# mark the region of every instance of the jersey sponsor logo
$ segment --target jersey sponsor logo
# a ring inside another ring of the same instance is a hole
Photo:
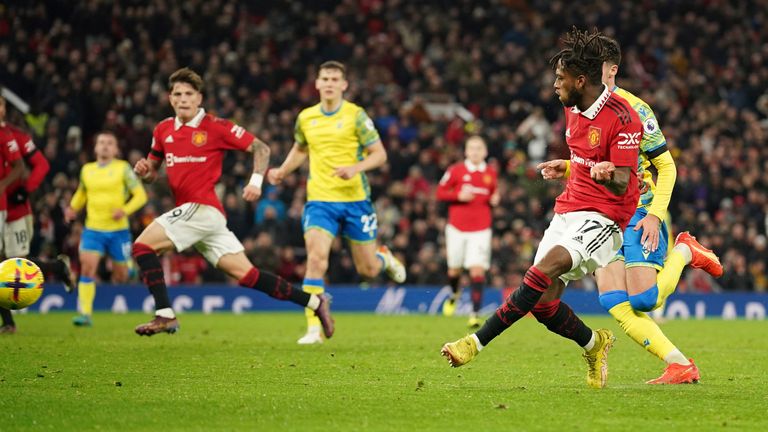
[[[651,134],[656,132],[658,129],[658,125],[655,119],[651,118],[647,118],[643,124],[644,130],[647,134]]]
[[[170,135],[163,141],[166,143],[173,143],[174,141],[172,136]]]
[[[599,146],[600,144],[601,129],[594,126],[590,126],[588,130],[588,141],[589,145],[593,148]]]
[[[634,149],[639,145],[641,134],[640,132],[628,133],[620,132],[619,134],[618,149]]]
[[[591,168],[592,167],[596,165],[596,162],[590,159],[584,158],[572,153],[571,156],[571,162],[577,164],[584,165]]]
[[[25,153],[28,154],[33,153],[36,149],[36,148],[32,140],[28,140],[24,145]]]
[[[232,133],[239,139],[240,137],[241,139],[245,132],[245,129],[240,126],[234,124],[230,131]]]
[[[198,147],[205,145],[207,142],[207,132],[205,131],[194,131],[192,135],[191,140],[192,144]]]
[[[165,157],[167,166],[172,168],[175,164],[196,163],[203,163],[207,161],[207,156],[201,156],[200,157],[194,156],[177,156],[172,153],[166,153]]]
[[[8,150],[11,152],[17,152],[19,151],[19,147],[16,141],[14,140],[12,140],[7,142]]]

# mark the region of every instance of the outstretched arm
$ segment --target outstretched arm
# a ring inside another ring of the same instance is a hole
[[[304,164],[308,157],[307,147],[295,142],[293,146],[282,165],[278,168],[270,170],[267,176],[270,183],[274,185],[280,184],[284,178]]]

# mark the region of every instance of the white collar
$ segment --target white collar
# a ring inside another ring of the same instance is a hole
[[[486,165],[487,166],[486,162],[481,162],[480,164],[476,165],[472,164],[467,158],[464,162],[464,163],[467,169],[470,173],[473,173],[478,171],[483,173],[486,169]]]
[[[579,113],[593,121],[608,100],[612,92],[607,86],[608,85],[603,84],[604,88],[603,92],[591,106],[586,110],[582,112],[574,105],[570,110],[574,113]]]
[[[177,117],[174,118],[174,130],[178,130],[184,125],[186,125],[195,128],[199,127],[200,124],[206,113],[203,108],[199,108],[198,112],[190,121],[186,123],[182,123],[182,121]]]

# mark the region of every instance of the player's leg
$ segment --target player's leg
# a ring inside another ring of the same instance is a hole
[[[466,246],[466,253],[464,265],[469,271],[471,286],[471,291],[472,311],[469,318],[468,325],[471,328],[479,327],[480,323],[478,316],[479,311],[482,306],[482,298],[484,286],[486,279],[486,273],[490,266],[492,233],[490,229],[471,233]]]
[[[0,326],[0,334],[14,334],[16,331],[16,327],[11,311],[0,307],[0,316],[2,319],[2,326]],[[9,239],[6,237],[7,231],[5,220],[7,213],[6,211],[0,211],[0,258],[5,258],[5,249]]]
[[[676,238],[674,247],[671,249],[665,259],[663,269],[658,273],[657,280],[660,301],[660,305],[666,301],[666,298],[674,292],[679,282],[684,267],[689,264],[693,267],[702,269],[715,278],[722,276],[723,272],[723,268],[716,254],[711,250],[704,247],[688,232],[682,232]]]
[[[205,236],[209,232],[208,228],[213,221],[217,221],[216,213],[223,218],[217,210],[212,208],[214,213],[207,211],[208,207],[193,203],[186,203],[165,213],[153,221],[138,237],[132,246],[132,254],[139,269],[139,276],[151,293],[155,302],[155,316],[152,321],[135,327],[136,334],[150,336],[159,332],[175,333],[179,327],[178,321],[172,308],[159,255],[174,248],[179,251],[184,250]]]
[[[96,289],[95,280],[99,262],[107,246],[108,242],[105,233],[85,228],[82,233],[79,252],[80,272],[78,286],[78,308],[79,314],[73,318],[73,324],[77,326],[92,326],[92,312]]]
[[[581,321],[566,304],[558,301],[563,286],[558,282],[553,283],[553,279],[577,280],[600,266],[606,265],[615,254],[621,243],[621,234],[615,223],[598,214],[590,212],[578,212],[562,215],[555,215],[540,244],[535,263],[526,273],[522,285],[508,297],[503,305],[489,318],[478,332],[458,341],[444,346],[442,352],[453,366],[459,366],[471,360],[488,343],[511,325],[533,309],[544,298],[540,314],[547,327],[575,341],[584,348],[589,369],[587,379],[589,386],[599,388],[604,387],[607,379],[607,353],[615,339],[609,330],[601,329],[594,332]]]
[[[205,240],[205,244],[198,248],[204,256],[218,268],[237,280],[241,286],[258,290],[278,300],[289,301],[313,311],[320,323],[325,337],[330,339],[334,332],[334,322],[330,313],[329,299],[323,294],[311,294],[295,288],[283,278],[272,273],[256,269],[242,251],[242,246],[232,232],[228,232]],[[239,252],[228,252],[236,249],[235,245],[239,245]],[[216,259],[219,254],[226,251],[220,258]]]
[[[376,242],[378,231],[378,223],[377,216],[372,204],[369,200],[356,202],[338,203],[341,214],[341,224],[342,236],[348,240],[357,272],[364,278],[370,280],[375,278],[382,273],[386,273],[391,280],[397,283],[404,283],[407,276],[405,266],[395,257],[387,246],[383,245],[376,247]]]
[[[307,254],[306,271],[302,286],[303,291],[310,294],[320,295],[324,293],[325,276],[327,271],[330,251],[333,241],[338,232],[343,215],[340,210],[341,208],[338,203],[308,201],[305,205],[302,217],[302,224],[304,232],[305,246]],[[321,328],[321,323],[313,310],[306,308],[305,313],[307,325],[307,331],[297,342],[301,344],[309,344],[322,343]]]
[[[461,290],[459,285],[465,259],[466,247],[466,237],[457,229],[449,224],[446,224],[445,232],[446,248],[446,255],[448,270],[447,272],[452,295],[444,301],[442,309],[445,316],[452,316],[455,312],[456,305],[461,295]]]
[[[319,228],[305,230],[305,243],[307,251],[307,260],[305,277],[302,283],[302,289],[305,293],[319,296],[324,294],[324,280],[327,270],[330,251],[334,239],[329,231]],[[297,342],[300,344],[309,344],[322,343],[321,330],[321,322],[313,310],[306,307],[305,314],[307,325],[307,331]]]
[[[111,281],[114,283],[124,283],[128,281],[128,276],[129,262],[131,259],[132,244],[130,231],[126,229],[113,232],[110,236],[110,241],[106,251],[112,260],[112,270]]]

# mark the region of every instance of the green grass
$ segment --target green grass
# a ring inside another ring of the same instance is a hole
[[[301,334],[303,314],[208,315],[186,314],[181,319],[181,333],[140,339],[131,330],[146,316],[97,314],[94,328],[77,329],[70,326],[68,314],[18,316],[19,334],[0,338],[0,430],[285,430],[449,430],[453,431],[526,430],[767,430],[768,325],[764,322],[728,321],[675,321],[662,326],[669,337],[698,362],[703,374],[702,384],[679,386],[647,386],[643,381],[661,375],[663,364],[633,344],[608,317],[585,317],[592,327],[607,326],[619,336],[610,358],[610,384],[605,390],[587,389],[581,350],[572,342],[559,338],[531,319],[522,320],[487,347],[471,365],[452,370],[438,354],[441,344],[465,334],[464,319],[421,316],[386,316],[338,314],[336,338],[321,346],[300,347],[294,342]]]

